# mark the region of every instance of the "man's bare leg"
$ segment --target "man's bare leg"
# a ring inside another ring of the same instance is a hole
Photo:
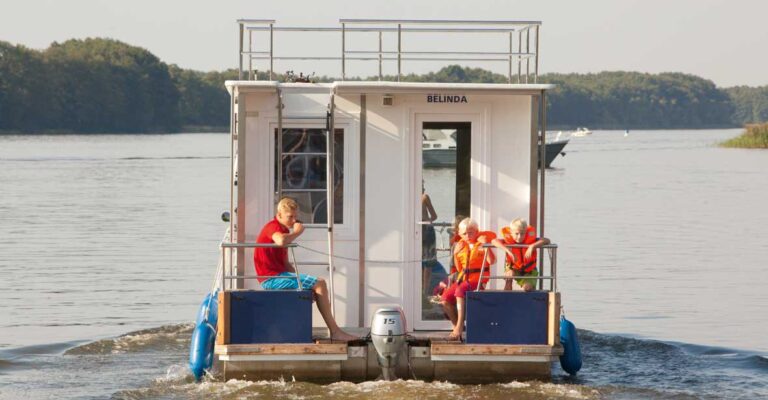
[[[330,331],[331,340],[348,341],[358,339],[358,337],[349,334],[343,331],[337,324],[332,315],[328,291],[325,279],[319,278],[316,285],[312,289],[314,293],[318,309]]]

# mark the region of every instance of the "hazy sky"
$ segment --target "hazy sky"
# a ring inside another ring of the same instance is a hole
[[[626,70],[646,72],[686,72],[712,80],[719,86],[750,85],[768,85],[768,0],[571,0],[549,1],[476,0],[472,1],[445,0],[315,1],[300,0],[261,1],[223,0],[218,1],[178,0],[0,0],[0,40],[39,49],[72,38],[109,37],[148,49],[164,61],[197,70],[220,70],[237,66],[237,18],[275,19],[282,26],[338,26],[339,18],[525,20],[542,20],[541,72],[597,72],[605,70]],[[338,65],[312,66],[318,74],[340,75]],[[337,48],[338,40],[328,45]],[[292,38],[294,45],[302,43]]]

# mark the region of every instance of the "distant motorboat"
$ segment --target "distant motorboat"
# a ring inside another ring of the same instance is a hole
[[[550,142],[545,143],[545,168],[549,168],[558,155],[565,155],[564,148],[569,141],[569,139],[557,139]]]
[[[432,168],[455,167],[456,163],[456,151],[455,130],[436,130],[425,130],[422,136],[422,165],[426,168]],[[545,148],[545,167],[549,168],[557,156],[561,154],[564,155],[563,149],[570,139],[561,137],[563,132],[559,132],[554,140],[547,140]]]
[[[573,137],[582,137],[587,136],[592,134],[591,130],[585,127],[578,127],[576,130],[571,133],[572,138]]]
[[[429,129],[422,132],[422,148],[423,166],[428,168],[433,167],[451,167],[456,165],[456,130]]]

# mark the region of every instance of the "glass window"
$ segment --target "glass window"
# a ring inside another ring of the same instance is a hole
[[[420,290],[422,302],[421,309],[421,317],[424,321],[445,319],[442,307],[436,294],[440,292],[440,282],[444,282],[452,267],[453,225],[458,216],[469,216],[471,195],[470,191],[471,127],[470,122],[424,122],[422,128],[422,190],[421,194],[422,214],[422,269]]]
[[[283,197],[291,197],[299,203],[299,212],[298,219],[304,223],[313,224],[325,224],[327,220],[327,196],[328,184],[326,159],[327,161],[326,140],[327,130],[320,128],[284,128],[282,139],[282,171],[278,171],[279,168],[277,146],[275,146],[275,204]],[[335,129],[334,134],[334,224],[343,224],[344,133],[342,129]],[[277,129],[275,129],[275,143],[277,144]],[[282,184],[278,189],[278,182]]]

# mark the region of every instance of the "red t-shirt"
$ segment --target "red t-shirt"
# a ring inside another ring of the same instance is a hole
[[[286,265],[288,258],[288,253],[286,248],[256,248],[254,252],[254,264],[257,275],[262,276],[273,276],[286,271]],[[289,233],[289,229],[281,225],[275,217],[274,219],[266,224],[261,231],[257,239],[257,243],[265,243],[274,244],[272,237],[275,233]]]

